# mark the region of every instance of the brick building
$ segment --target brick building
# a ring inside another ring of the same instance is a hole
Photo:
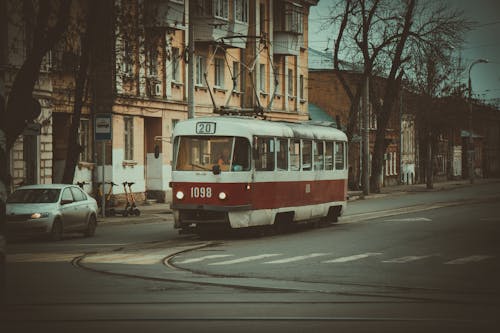
[[[410,183],[415,182],[415,139],[415,127],[414,118],[411,114],[407,114],[407,109],[401,106],[401,98],[395,109],[399,112],[394,112],[385,133],[387,144],[382,184],[386,186],[397,184],[403,181]],[[314,69],[309,71],[309,101],[321,108],[334,118],[340,119],[343,128],[346,128],[351,102],[334,69]],[[362,170],[362,157],[360,151],[361,140],[360,113],[362,104],[360,100],[360,108],[356,117],[356,124],[349,143],[349,175],[351,188],[359,188]],[[355,96],[362,76],[358,71],[343,71],[343,75],[350,86]],[[369,110],[370,142],[370,151],[373,151],[377,121],[371,104]],[[383,78],[375,77],[370,83],[375,86],[382,86],[386,83]]]

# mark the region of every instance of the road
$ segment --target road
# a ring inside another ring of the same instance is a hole
[[[8,250],[8,298],[2,320],[9,331],[52,331],[96,332],[177,331],[221,332],[246,331],[300,332],[307,331],[330,332],[335,329],[344,329],[352,332],[401,331],[411,332],[452,330],[457,331],[497,331],[500,323],[496,316],[500,311],[500,216],[499,212],[500,190],[497,182],[442,191],[388,196],[349,203],[348,212],[337,225],[320,228],[301,227],[284,234],[222,234],[206,241],[190,235],[177,235],[170,220],[144,224],[104,225],[99,228],[96,237],[89,239],[74,235],[56,243],[39,240],[20,241],[10,244]]]

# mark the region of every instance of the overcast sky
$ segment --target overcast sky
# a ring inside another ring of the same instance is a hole
[[[468,64],[475,59],[484,58],[490,62],[486,64],[478,64],[474,66],[471,73],[473,92],[477,96],[485,100],[496,98],[500,99],[500,0],[442,0],[457,8],[464,10],[469,19],[476,22],[478,27],[466,35],[466,42],[460,51],[463,59]],[[327,46],[328,38],[334,35],[320,30],[321,24],[325,21],[323,18],[328,15],[330,6],[334,3],[341,0],[320,0],[318,6],[311,7],[309,22],[309,47],[323,51]],[[464,84],[467,79],[467,74],[464,74]],[[331,41],[328,46],[330,51],[332,47]]]

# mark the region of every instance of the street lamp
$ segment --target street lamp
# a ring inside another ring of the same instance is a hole
[[[470,182],[471,184],[474,183],[474,154],[474,148],[472,128],[472,97],[471,74],[471,70],[474,65],[478,63],[488,63],[488,60],[480,58],[474,61],[470,64],[468,71],[468,80],[469,114],[469,136],[467,144],[468,163],[468,167]]]

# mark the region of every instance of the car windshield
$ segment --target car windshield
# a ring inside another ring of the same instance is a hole
[[[57,201],[59,197],[60,189],[18,189],[11,194],[7,200],[7,203],[53,203]]]

